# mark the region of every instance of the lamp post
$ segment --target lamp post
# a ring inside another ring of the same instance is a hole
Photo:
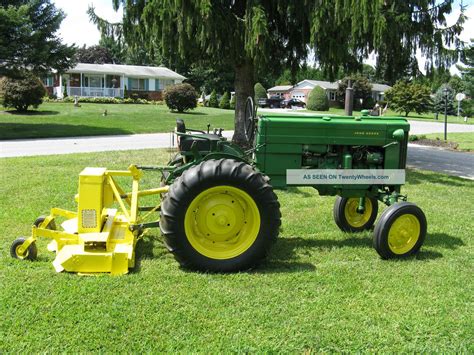
[[[443,91],[444,93],[445,105],[444,120],[444,140],[447,141],[447,105],[449,90],[446,86]]]

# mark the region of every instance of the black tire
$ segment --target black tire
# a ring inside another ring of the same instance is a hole
[[[46,218],[47,217],[43,215],[41,216],[40,216],[34,221],[33,225],[37,227],[39,227],[43,222]],[[52,220],[46,227],[46,229],[56,230],[56,226],[54,220]]]
[[[371,229],[377,217],[378,211],[378,200],[373,197],[366,197],[366,207],[369,208],[369,202],[370,204],[370,211],[366,212],[371,214],[362,219],[363,214],[360,215],[362,220],[358,220],[351,221],[346,213],[356,214],[355,206],[358,204],[358,199],[359,198],[349,198],[337,196],[333,209],[333,217],[338,227],[344,232],[350,233],[359,232]],[[355,199],[356,199],[357,203],[354,205]]]
[[[19,255],[17,251],[17,248],[24,243],[26,239],[22,237],[18,237],[20,238],[15,239],[11,245],[10,249],[10,253],[12,257],[17,259],[24,260],[35,260],[37,256],[37,247],[35,242],[31,243],[27,250],[25,255]]]
[[[426,218],[422,210],[415,204],[407,202],[400,202],[389,207],[384,211],[375,227],[373,241],[374,248],[383,259],[398,258],[405,257],[417,253],[420,249],[425,239],[427,228],[427,223]],[[406,238],[406,233],[412,232],[416,234],[409,239],[404,248],[399,247],[399,249],[389,241],[389,233],[397,219],[399,224],[405,220],[406,229],[399,233],[404,233],[403,238]],[[403,216],[404,220],[398,219]]]
[[[280,205],[271,185],[267,183],[262,174],[256,171],[248,164],[230,159],[204,161],[184,172],[171,186],[169,191],[162,202],[160,225],[161,232],[164,237],[165,244],[182,267],[203,271],[220,272],[231,272],[250,269],[263,260],[276,240],[281,222]],[[204,255],[193,247],[185,231],[185,219],[188,208],[196,197],[209,188],[230,187],[239,193],[243,192],[249,196],[258,210],[260,222],[255,239],[250,246],[238,255],[227,258],[215,258]]]

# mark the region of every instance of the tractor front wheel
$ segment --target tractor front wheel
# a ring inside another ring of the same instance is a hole
[[[277,198],[271,186],[267,183],[262,174],[256,171],[248,164],[229,159],[205,161],[185,171],[171,186],[161,205],[160,227],[167,247],[183,267],[205,271],[220,272],[233,272],[252,268],[264,258],[278,235],[281,215]]]
[[[388,207],[382,214],[375,228],[373,243],[376,250],[383,259],[398,258],[408,256],[417,253],[423,244],[426,235],[427,225],[426,217],[421,209],[413,203],[405,202],[401,202]]]
[[[333,213],[334,219],[337,225],[342,231],[350,233],[353,232],[360,232],[372,228],[378,213],[378,200],[370,196],[365,198],[365,207],[364,211],[359,211],[359,197],[354,198],[354,197],[349,198],[338,196],[334,204]]]
[[[24,260],[35,260],[37,256],[37,247],[35,242],[31,243],[25,252],[21,253],[20,250],[20,246],[24,243],[26,239],[22,237],[15,239],[11,245],[10,249],[10,253],[13,258]]]

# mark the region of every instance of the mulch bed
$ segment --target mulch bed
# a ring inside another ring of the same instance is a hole
[[[458,144],[459,143],[454,142],[435,139],[429,139],[423,138],[425,139],[421,139],[414,141],[409,142],[411,143],[421,145],[438,147],[443,148],[454,150],[457,150]]]

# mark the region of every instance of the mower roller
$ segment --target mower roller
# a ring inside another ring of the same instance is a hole
[[[280,206],[274,189],[284,189],[290,186],[310,185],[322,195],[337,195],[333,210],[334,221],[343,232],[352,233],[373,229],[373,245],[382,259],[399,258],[415,254],[419,251],[425,239],[427,224],[423,211],[400,193],[403,182],[387,183],[382,180],[369,183],[301,183],[290,181],[290,171],[321,171],[367,169],[373,172],[405,169],[409,128],[408,120],[397,117],[371,117],[365,110],[360,117],[286,114],[257,114],[252,99],[246,102],[244,130],[250,149],[246,150],[224,138],[220,128],[211,132],[187,128],[183,120],[178,119],[175,132],[178,143],[178,152],[166,166],[142,166],[132,165],[125,171],[108,170],[104,168],[85,168],[79,176],[78,212],[53,208],[49,216],[41,217],[34,223],[30,238],[18,238],[11,246],[11,256],[21,259],[34,259],[37,254],[35,242],[39,236],[53,239],[48,248],[57,253],[53,265],[57,271],[123,274],[135,265],[135,244],[148,228],[159,227],[166,246],[181,266],[196,270],[218,272],[232,272],[253,268],[264,259],[277,239],[281,222]],[[139,180],[147,170],[162,172],[159,188],[139,191]],[[115,180],[119,176],[131,178],[131,192],[126,193]],[[140,206],[140,196],[157,195],[160,199],[152,206]],[[379,202],[388,206],[376,222]],[[59,232],[56,227],[58,217],[65,219]]]

